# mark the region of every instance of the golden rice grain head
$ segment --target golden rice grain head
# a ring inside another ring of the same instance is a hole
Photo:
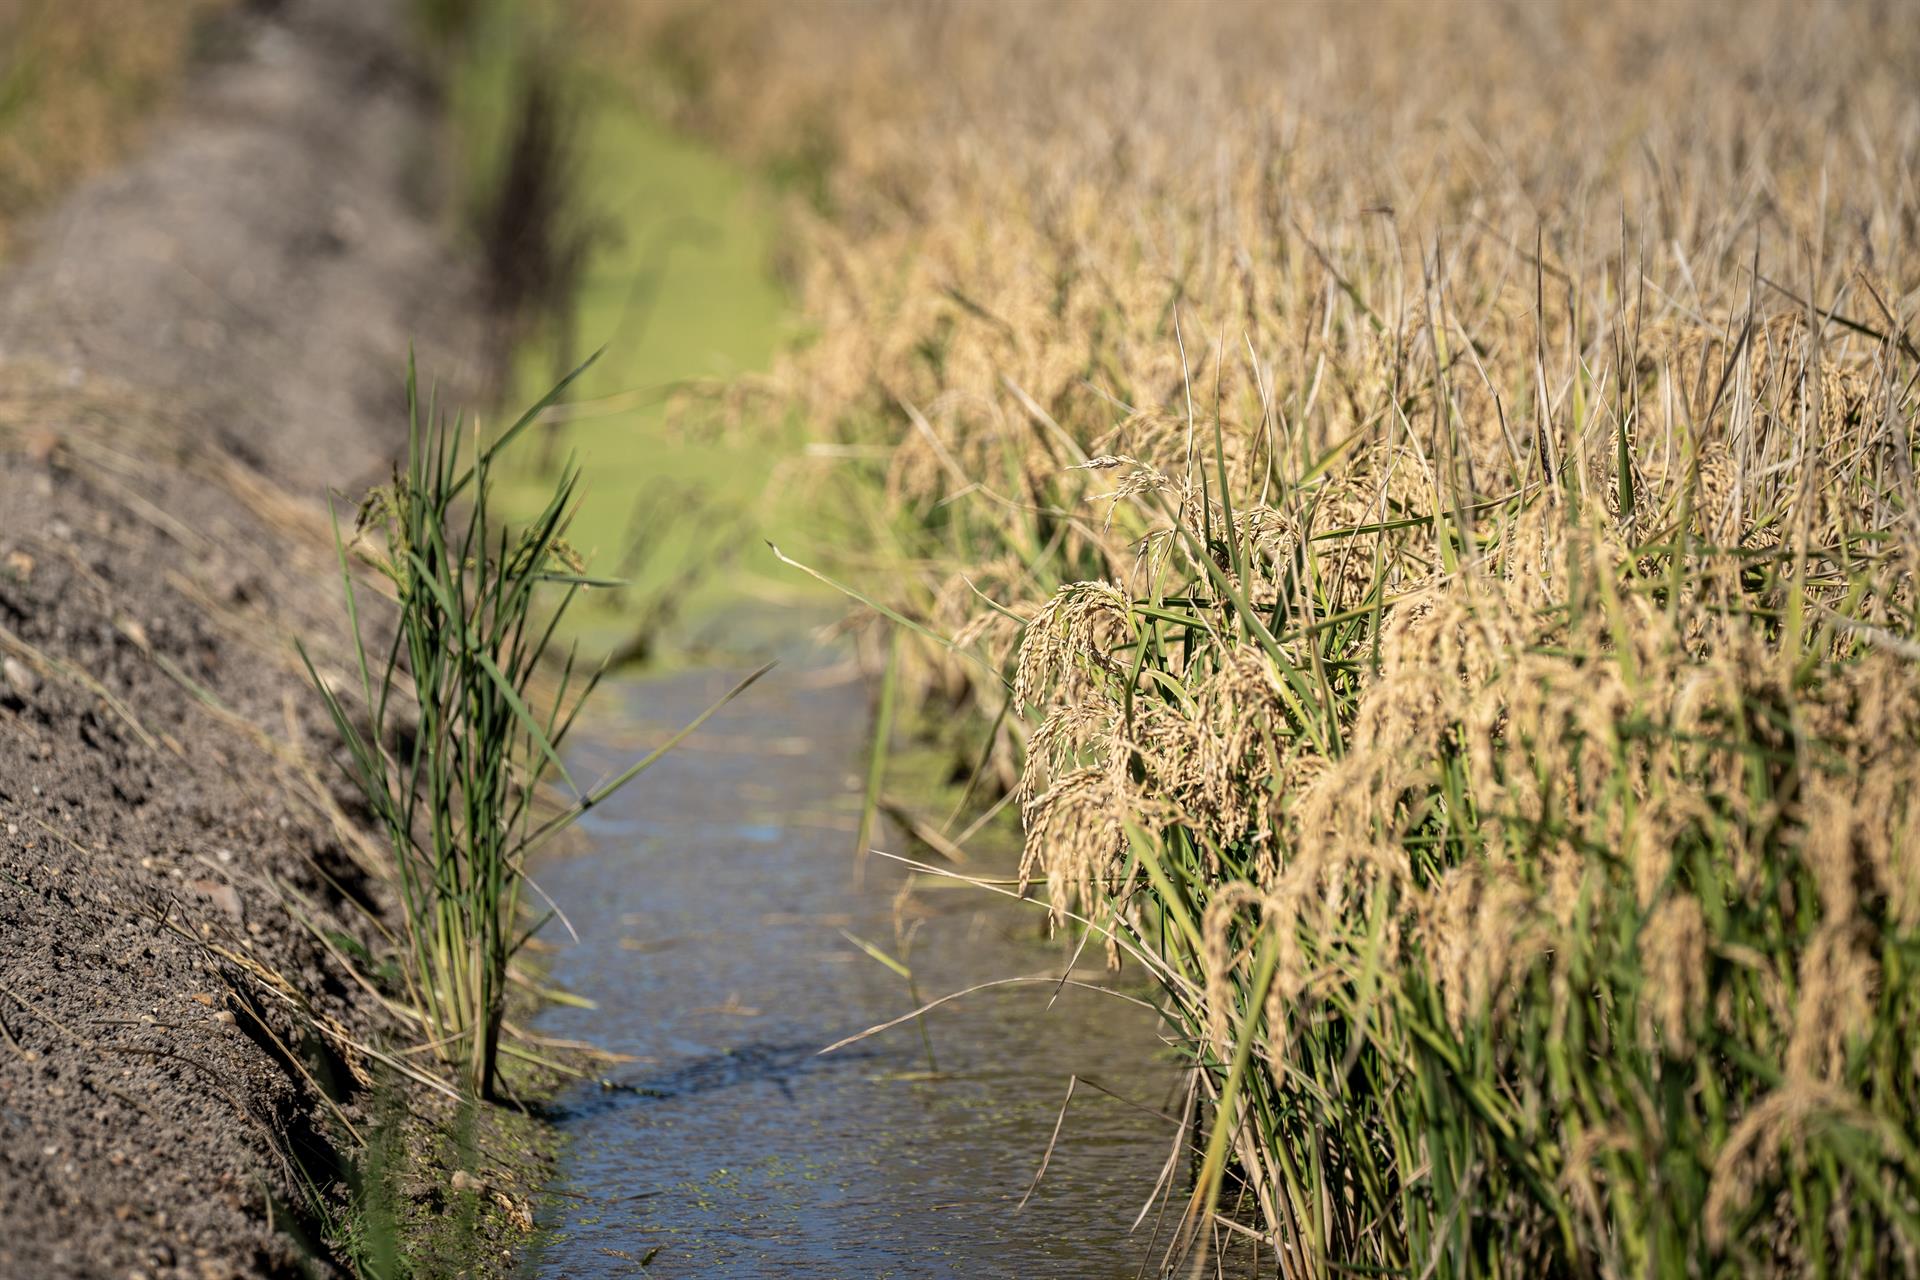
[[[1677,893],[1661,901],[1653,910],[1639,936],[1639,955],[1645,986],[1642,996],[1642,1033],[1674,1057],[1684,1057],[1692,1050],[1692,1029],[1704,1009],[1708,954],[1707,929],[1699,900],[1690,894]]]

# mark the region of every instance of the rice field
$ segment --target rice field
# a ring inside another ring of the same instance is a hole
[[[601,0],[226,4],[219,0],[0,0],[0,236],[14,341],[61,361],[14,371],[5,672],[8,889],[19,899],[5,1032],[17,1222],[0,1257],[130,1276],[175,1265],[437,1275],[457,1235],[490,1267],[759,1265],[714,1223],[710,1184],[823,1275],[965,1256],[980,1271],[1053,1265],[1199,1276],[1858,1276],[1920,1273],[1920,322],[1920,4],[1913,0],[1376,0]],[[600,665],[729,654],[795,639],[830,592],[873,682],[870,722],[852,663],[770,680],[628,809],[602,805],[759,679],[684,676],[638,762],[568,739]],[[607,1024],[631,1057],[514,1021],[552,995],[538,953],[562,907],[528,877],[531,859],[576,823],[628,844],[574,879],[616,939]],[[494,1155],[529,1066],[633,1104],[613,1185],[534,1201],[558,1128]],[[409,376],[346,407],[381,346],[424,318],[454,330],[512,425],[442,413]],[[1032,940],[914,911],[929,884],[995,895],[1059,941],[1047,973],[978,977]],[[1117,1017],[1046,1023],[964,1003],[993,990],[1145,1004],[1166,1058]],[[379,454],[383,403],[405,462],[332,526],[300,497]],[[972,837],[1017,823],[1018,865],[996,876]],[[1170,1057],[1181,1089],[1163,1109],[1101,1083],[1162,1078]],[[1080,1085],[1133,1114],[1076,1136]],[[1058,1119],[1025,1106],[1068,1058]],[[287,682],[296,648],[313,689],[304,722]],[[1149,1122],[1171,1150],[1121,1167]],[[682,1015],[744,1028],[688,1040]],[[1126,1188],[1124,1218],[1076,1221]]]
[[[571,19],[646,84],[654,109],[766,172],[788,196],[786,270],[809,336],[781,355],[770,383],[815,439],[820,488],[863,529],[787,551],[906,639],[898,684],[918,704],[970,714],[979,787],[1012,796],[1026,833],[1021,875],[1059,926],[1151,977],[1190,1076],[1195,1173],[1173,1249],[1200,1266],[1221,1216],[1260,1233],[1286,1275],[1892,1274],[1920,1267],[1920,718],[1915,451],[1920,15],[1910,4],[1456,5],[577,3]]]

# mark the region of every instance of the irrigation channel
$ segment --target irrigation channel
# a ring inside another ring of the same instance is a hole
[[[822,1047],[914,1008],[906,980],[855,944],[863,938],[898,958],[896,909],[913,932],[906,963],[925,998],[998,979],[1065,972],[1070,953],[1042,938],[1036,906],[920,878],[902,907],[903,869],[870,857],[858,888],[853,851],[868,705],[858,674],[832,655],[801,649],[606,810],[587,820],[588,851],[550,861],[540,876],[583,940],[556,953],[554,977],[598,1008],[553,1007],[540,1021],[547,1034],[584,1038],[636,1059],[609,1071],[615,1087],[575,1086],[555,1103],[568,1142],[546,1237],[527,1274],[553,1279],[624,1274],[727,1276],[1132,1276],[1152,1273],[1154,1214],[1130,1231],[1167,1163],[1176,1126],[1157,1112],[1170,1105],[1177,1074],[1158,1052],[1153,1013],[1109,995],[1043,981],[982,990],[929,1013],[924,1036],[912,1021],[823,1057]],[[578,772],[595,776],[707,706],[739,673],[712,670],[630,682],[608,692],[635,738],[606,728],[574,752]],[[1074,1074],[1082,1078],[1039,1186],[1022,1209]],[[1075,976],[1106,979],[1094,946]],[[1182,1161],[1165,1238],[1188,1178]]]
[[[726,574],[678,567],[719,558],[695,530],[755,549],[763,536],[807,540],[804,486],[780,481],[778,439],[751,446],[680,430],[641,388],[764,367],[790,321],[767,267],[776,230],[743,176],[717,155],[653,123],[610,93],[580,123],[586,203],[618,231],[594,257],[577,300],[577,332],[606,350],[573,391],[591,411],[569,420],[561,442],[589,476],[573,537],[635,586],[587,615],[587,647],[612,645],[666,591],[692,599],[678,620],[700,651],[775,653],[779,666],[582,825],[585,849],[549,858],[536,876],[573,925],[545,929],[555,983],[596,1007],[551,1006],[537,1028],[633,1058],[606,1071],[611,1086],[576,1085],[552,1103],[566,1139],[559,1178],[523,1274],[543,1280],[612,1276],[890,1276],[1129,1277],[1153,1273],[1191,1180],[1185,1156],[1170,1171],[1181,1073],[1164,1054],[1150,1008],[1060,982],[1073,956],[1066,939],[1047,940],[1039,906],[922,875],[904,900],[905,867],[855,851],[872,719],[868,688],[846,655],[812,647],[824,603],[769,555],[736,558]],[[740,670],[702,669],[608,683],[593,721],[573,738],[570,768],[584,783],[647,752],[730,688]],[[977,992],[830,1055],[821,1049],[951,991],[1041,975]],[[1017,857],[982,849],[968,873],[1010,877]],[[1158,1206],[1134,1227],[1166,1173],[1173,1196],[1155,1242]],[[1073,976],[1112,983],[1094,944]],[[910,981],[862,948],[862,941],[906,964]],[[526,386],[543,390],[549,368],[534,357]],[[1081,1079],[1048,1156],[1070,1080]],[[532,474],[525,489],[537,502],[551,477]],[[619,554],[644,529],[645,557]]]

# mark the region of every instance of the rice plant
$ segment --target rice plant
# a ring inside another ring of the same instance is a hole
[[[391,846],[393,881],[402,915],[401,968],[406,997],[434,1054],[479,1099],[494,1096],[510,964],[554,909],[527,918],[528,857],[541,843],[631,781],[761,673],[749,677],[662,747],[612,778],[583,790],[564,764],[561,747],[601,676],[580,670],[571,648],[547,671],[556,631],[578,592],[597,585],[565,540],[581,477],[566,468],[543,507],[530,519],[508,523],[490,513],[493,473],[501,454],[566,390],[578,369],[505,431],[488,441],[474,425],[421,405],[412,368],[408,377],[409,442],[405,470],[365,498],[351,538],[334,526],[347,618],[354,640],[357,688],[335,690],[300,650],[347,751],[351,775]],[[374,569],[395,606],[391,618],[363,616],[349,552]],[[557,784],[563,799],[550,803],[544,792]]]
[[[1683,484],[1647,493],[1656,532],[1625,540],[1612,513],[1554,516],[1550,488],[1513,501],[1470,535],[1442,516],[1409,524],[1420,551],[1458,567],[1392,593],[1381,574],[1344,611],[1329,597],[1335,563],[1362,531],[1336,528],[1275,558],[1246,532],[1258,506],[1214,517],[1236,549],[1217,560],[1168,548],[1175,582],[1142,598],[1090,586],[1063,588],[1023,637],[1017,697],[1046,714],[1030,741],[1023,792],[1030,870],[1155,975],[1215,1105],[1189,1224],[1203,1222],[1231,1162],[1256,1195],[1290,1274],[1332,1274],[1351,1264],[1440,1275],[1798,1271],[1818,1259],[1845,1275],[1906,1269],[1920,1245],[1916,1131],[1915,841],[1920,719],[1910,641],[1846,625],[1787,627],[1793,609],[1845,623],[1839,604],[1900,595],[1906,555],[1862,554],[1803,576],[1791,547],[1735,553],[1700,537],[1702,501]],[[1834,506],[1825,545],[1876,543]],[[1198,546],[1197,491],[1174,541]]]

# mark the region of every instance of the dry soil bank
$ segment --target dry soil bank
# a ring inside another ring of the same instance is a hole
[[[338,1177],[342,1152],[370,1127],[374,1063],[357,1046],[376,1040],[388,1015],[352,976],[329,934],[370,941],[380,901],[290,642],[299,633],[345,670],[323,496],[330,485],[355,494],[405,441],[401,376],[410,336],[422,336],[422,366],[454,378],[474,343],[472,283],[443,246],[434,93],[407,48],[404,6],[369,0],[290,0],[233,16],[175,110],[131,163],[78,189],[31,233],[0,280],[0,1098],[0,1276],[221,1277],[335,1266],[315,1239],[312,1188]]]

